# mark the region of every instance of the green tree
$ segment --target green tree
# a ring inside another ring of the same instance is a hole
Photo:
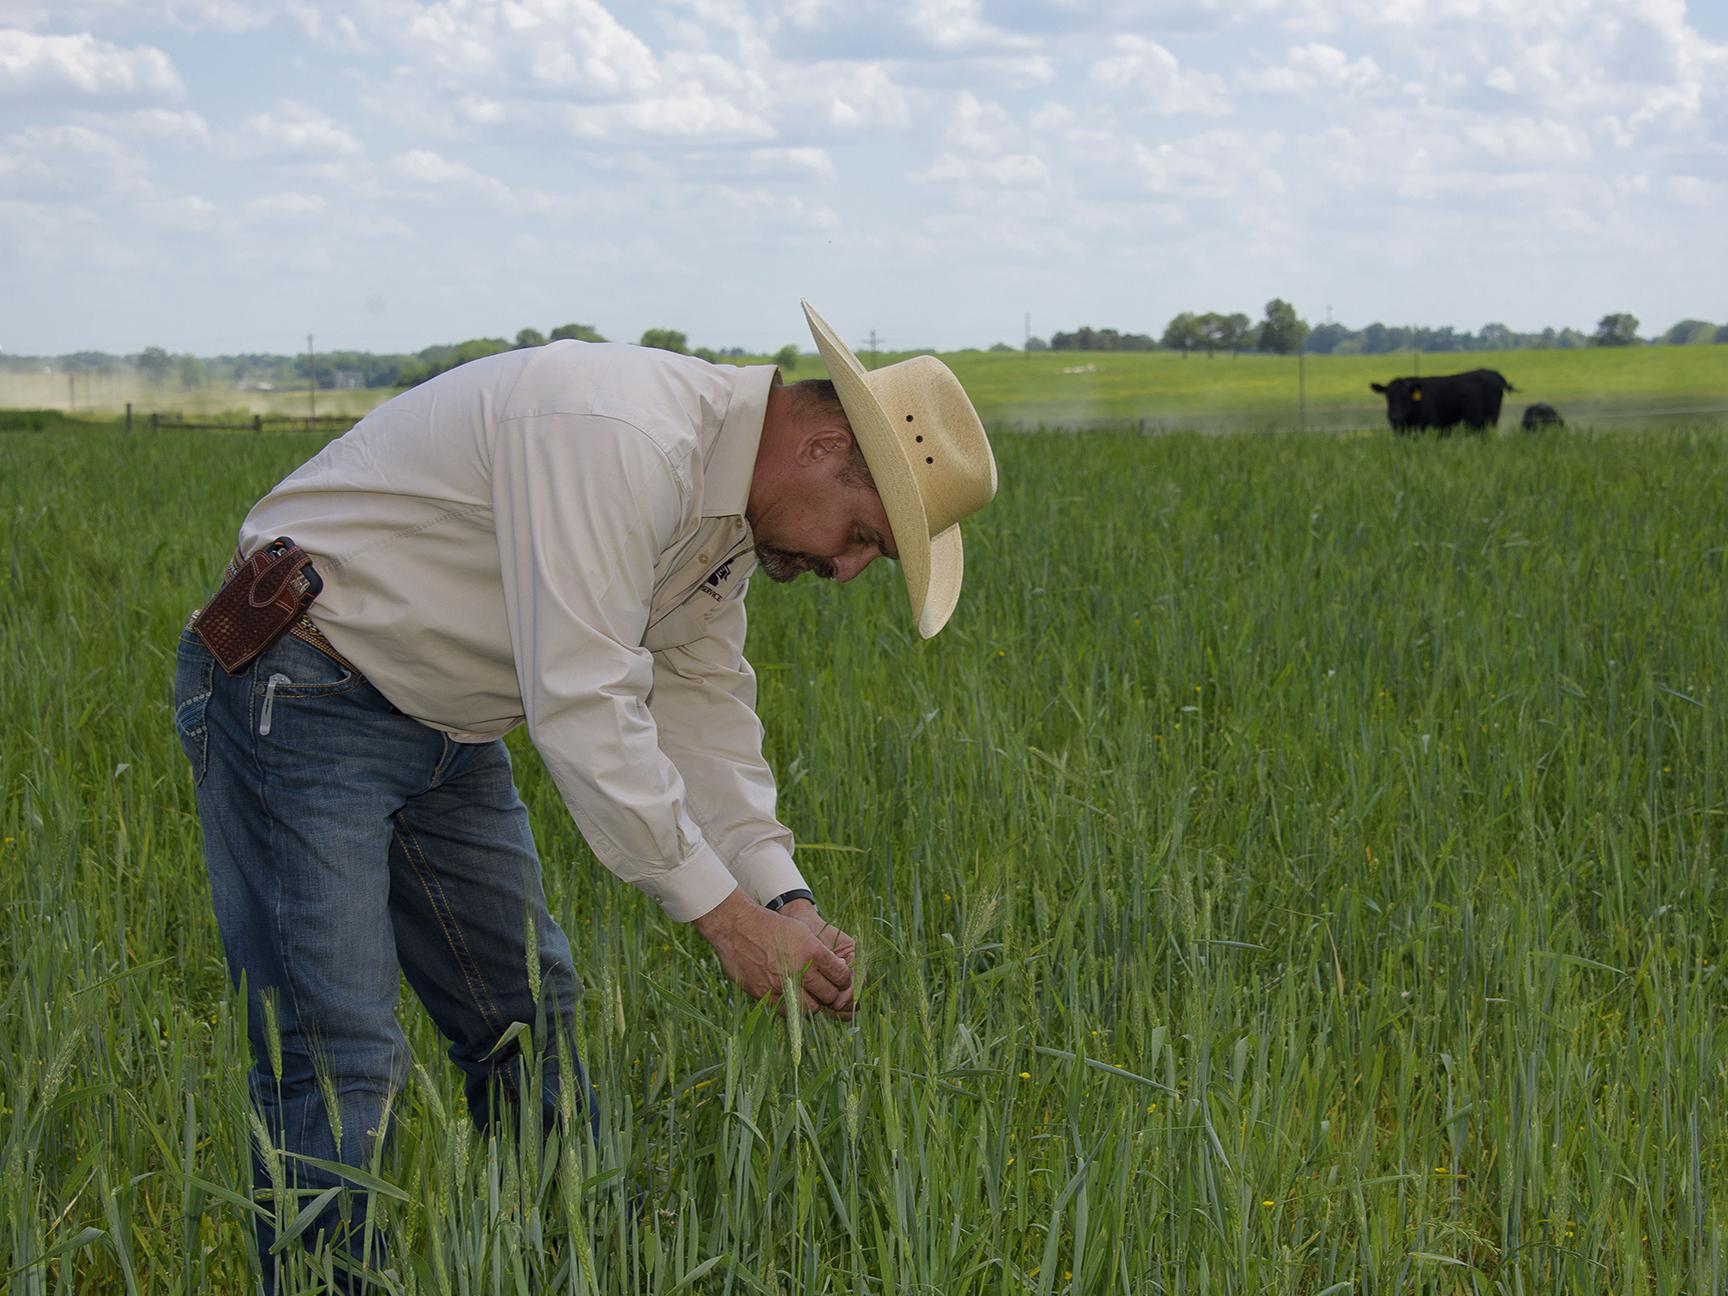
[[[1288,354],[1299,350],[1308,332],[1308,326],[1297,314],[1294,307],[1283,299],[1275,298],[1266,304],[1265,315],[1259,327],[1259,342],[1261,349],[1279,354]]]
[[[1245,313],[1233,312],[1223,317],[1223,326],[1220,345],[1234,353],[1251,345],[1253,332],[1252,320]]]
[[[688,343],[686,335],[680,331],[664,328],[649,328],[642,334],[639,345],[652,348],[662,349],[681,354],[688,354]]]
[[[1687,319],[1677,323],[1664,334],[1661,340],[1664,344],[1675,345],[1689,345],[1708,344],[1714,342],[1717,334],[1716,326],[1706,321]]]
[[[787,344],[774,353],[772,358],[773,362],[783,373],[790,374],[794,372],[800,358],[800,351],[796,344]]]
[[[1185,359],[1188,352],[1200,344],[1199,319],[1191,312],[1181,312],[1170,320],[1162,335],[1161,341],[1165,348],[1182,352]]]
[[[403,387],[413,386],[468,361],[511,350],[511,344],[502,338],[469,339],[457,345],[427,348],[419,353],[419,363],[406,366],[397,377]]]
[[[205,366],[198,357],[189,353],[185,353],[175,358],[175,368],[179,385],[182,389],[190,391],[202,388],[205,382]]]
[[[137,370],[149,385],[159,385],[164,382],[173,364],[173,360],[163,348],[156,346],[150,346],[137,356],[135,363]]]
[[[1602,347],[1623,347],[1637,345],[1639,341],[1638,334],[1639,320],[1631,313],[1613,313],[1604,316],[1599,322],[1596,331],[1590,339],[1591,345]]]
[[[1353,335],[1350,329],[1339,323],[1328,322],[1315,327],[1309,335],[1308,348],[1312,354],[1331,354],[1342,344],[1350,340]]]
[[[515,347],[519,349],[544,345],[548,339],[535,328],[526,327],[518,331],[515,340]]]
[[[1207,312],[1193,318],[1197,343],[1205,349],[1209,359],[1219,350],[1237,351],[1250,341],[1251,323],[1248,317],[1240,313],[1226,314]]]
[[[603,342],[607,340],[590,325],[578,323],[569,323],[554,328],[549,335],[551,341],[570,339],[591,342]]]

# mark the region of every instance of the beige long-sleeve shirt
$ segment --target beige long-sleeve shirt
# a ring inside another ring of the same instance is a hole
[[[606,868],[654,896],[674,920],[689,921],[714,907],[738,885],[759,902],[805,884],[792,859],[792,836],[775,816],[775,782],[762,754],[754,674],[744,658],[746,579],[756,560],[745,508],[774,368],[729,368],[656,350],[566,341],[466,363],[387,402],[276,486],[244,519],[239,544],[247,554],[285,534],[307,549],[325,583],[312,615],[332,643],[402,712],[461,741],[491,741],[524,720],[578,827]]]

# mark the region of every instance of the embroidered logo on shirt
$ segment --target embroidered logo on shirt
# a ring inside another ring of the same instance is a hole
[[[716,601],[722,601],[723,597],[721,589],[730,576],[735,559],[728,560],[710,574],[705,580],[700,588],[703,592]]]

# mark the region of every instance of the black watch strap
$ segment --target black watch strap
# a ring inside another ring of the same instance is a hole
[[[804,888],[796,888],[782,893],[766,902],[765,907],[771,911],[777,912],[790,902],[797,900],[805,900],[814,904],[814,898],[812,892]]]

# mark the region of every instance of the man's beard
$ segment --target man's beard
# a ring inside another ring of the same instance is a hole
[[[771,580],[782,583],[791,581],[806,571],[812,572],[822,579],[834,579],[834,567],[830,560],[804,553],[782,549],[760,541],[754,546],[759,567]]]

